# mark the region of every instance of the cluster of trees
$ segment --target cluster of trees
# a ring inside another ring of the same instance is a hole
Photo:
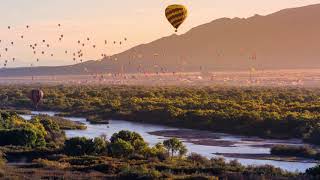
[[[31,120],[27,121],[23,119],[15,113],[4,112],[0,112],[0,145],[3,146],[9,145],[18,146],[37,147],[54,146],[58,146],[64,143],[65,138],[65,134],[60,128],[53,120],[49,118],[45,118],[35,117]]]
[[[301,138],[310,143],[319,144],[320,130],[320,89],[249,87],[251,88],[215,87],[163,87],[105,86],[45,86],[40,88],[45,92],[45,97],[43,103],[38,107],[43,110],[52,110],[65,112],[64,115],[83,116],[97,123],[112,118],[116,119],[119,118],[131,121],[140,121],[150,123],[166,124],[166,125],[241,134],[273,138]],[[0,108],[27,108],[31,109],[32,105],[25,94],[30,91],[31,87],[27,86],[4,86],[0,88]]]
[[[113,134],[109,141],[105,136],[98,137],[93,139],[88,139],[84,137],[77,137],[66,140],[64,147],[64,152],[68,155],[74,156],[93,155],[108,155],[113,157],[122,158],[139,158],[143,159],[152,157],[160,159],[165,159],[168,157],[177,157],[175,156],[183,157],[187,152],[186,148],[181,141],[176,138],[169,139],[164,141],[163,143],[159,143],[152,147],[150,147],[138,133],[123,130],[117,133]]]

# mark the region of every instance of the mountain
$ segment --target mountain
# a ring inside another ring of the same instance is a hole
[[[249,18],[222,18],[194,28],[182,35],[173,35],[159,39],[150,43],[140,45],[121,53],[104,59],[100,61],[90,61],[83,63],[69,66],[51,67],[17,68],[0,70],[0,76],[41,75],[68,74],[81,74],[111,72],[133,72],[141,71],[154,72],[163,70],[172,71],[188,71],[243,70],[252,67],[259,69],[283,69],[306,68],[320,68],[320,4],[302,7],[287,9],[265,16],[256,15]]]

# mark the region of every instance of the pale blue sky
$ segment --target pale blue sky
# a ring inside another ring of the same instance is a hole
[[[189,16],[185,23],[181,26],[180,33],[184,33],[193,27],[223,17],[247,17],[256,14],[266,15],[285,8],[301,6],[320,3],[320,0],[210,0],[105,0],[1,0],[0,7],[0,37],[4,42],[0,44],[1,52],[4,46],[8,46],[6,42],[16,41],[15,48],[10,49],[10,52],[3,56],[0,61],[0,66],[4,58],[17,57],[16,63],[8,63],[9,67],[18,66],[26,66],[33,62],[35,57],[26,46],[30,42],[42,41],[40,39],[45,39],[52,44],[52,48],[50,52],[54,53],[55,57],[49,57],[45,56],[41,57],[41,62],[35,65],[60,65],[73,63],[70,56],[66,56],[63,52],[66,50],[72,51],[77,48],[75,42],[79,39],[83,39],[88,36],[92,38],[92,43],[97,45],[97,49],[88,49],[84,58],[91,59],[97,59],[102,52],[112,55],[111,54],[123,51],[135,45],[152,41],[158,38],[172,34],[173,30],[164,17],[164,10],[166,6],[175,3],[185,4],[189,10]],[[124,37],[128,38],[128,42],[121,46],[103,46],[104,39],[111,41],[121,41]],[[58,34],[65,34],[65,39],[62,43],[58,44],[57,39]],[[27,37],[23,40],[17,38],[21,33]],[[31,25],[30,31],[26,32],[25,25]],[[60,29],[56,28],[59,22],[63,25]],[[6,30],[8,25],[12,26],[12,31]]]

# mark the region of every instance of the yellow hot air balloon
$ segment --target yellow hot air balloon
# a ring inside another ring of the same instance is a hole
[[[182,5],[174,4],[175,5],[171,5],[166,8],[165,13],[166,17],[172,26],[177,30],[174,31],[178,32],[177,31],[180,26],[185,20],[187,18],[188,12],[186,7]]]

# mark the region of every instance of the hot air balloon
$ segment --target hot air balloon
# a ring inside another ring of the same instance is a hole
[[[165,11],[165,15],[167,19],[174,28],[176,29],[175,32],[177,32],[180,26],[185,20],[187,18],[188,12],[186,7],[182,5],[175,4],[167,7]]]
[[[38,89],[35,89],[31,91],[29,95],[30,100],[32,101],[36,109],[37,109],[38,105],[43,98],[44,94],[42,90]]]
[[[29,26],[29,25],[27,25],[26,27],[28,30]]]
[[[93,48],[96,48],[96,45],[93,45]]]
[[[23,37],[25,36],[21,35],[21,39],[25,38]]]

